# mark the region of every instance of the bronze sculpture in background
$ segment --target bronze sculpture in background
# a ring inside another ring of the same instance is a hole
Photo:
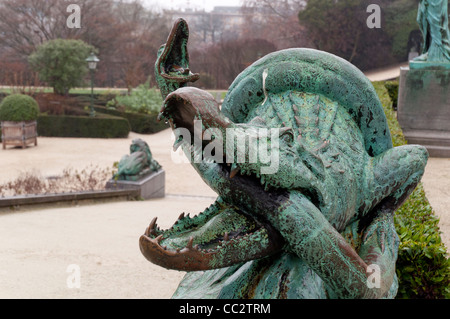
[[[417,21],[422,32],[424,40],[422,51],[422,55],[414,59],[414,61],[441,62],[450,63],[450,36],[448,14],[448,0],[420,0]]]
[[[130,154],[123,156],[118,165],[118,171],[113,178],[117,180],[121,180],[136,181],[143,177],[159,170],[161,167],[157,161],[153,159],[152,154],[149,147],[147,143],[141,139],[134,139],[130,147]]]

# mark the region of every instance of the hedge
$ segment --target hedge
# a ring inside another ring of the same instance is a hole
[[[130,131],[130,125],[127,119],[104,114],[97,113],[96,117],[82,116],[62,116],[40,115],[37,120],[38,124],[37,128],[39,136],[54,137],[69,137],[92,138],[127,138]]]
[[[437,299],[450,298],[450,263],[445,246],[442,241],[439,226],[439,220],[426,197],[421,182],[408,199],[396,212],[394,219],[397,232],[400,238],[400,244],[397,265],[397,273],[399,281],[398,299]],[[389,124],[394,146],[399,146],[407,143],[392,108],[392,102],[383,82],[375,82],[374,86],[381,100]]]
[[[159,122],[157,120],[157,114],[145,114],[126,112],[122,112],[117,110],[111,109],[105,108],[107,107],[96,106],[95,109],[98,112],[118,116],[125,118],[129,121],[130,125],[132,131],[139,134],[153,134],[161,131],[169,127],[163,121]]]

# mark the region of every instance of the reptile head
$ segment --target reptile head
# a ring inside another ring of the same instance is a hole
[[[313,184],[323,177],[324,168],[320,158],[310,151],[311,145],[305,147],[299,139],[301,133],[278,123],[273,130],[265,121],[250,110],[250,105],[264,105],[265,94],[270,93],[272,72],[265,63],[260,73],[248,80],[251,85],[239,91],[247,97],[258,98],[262,101],[249,101],[239,97],[224,105],[221,109],[211,94],[192,87],[180,87],[190,76],[186,70],[188,62],[186,58],[187,25],[181,20],[175,25],[166,45],[161,48],[157,71],[161,81],[160,88],[165,100],[159,116],[169,123],[175,134],[175,149],[181,147],[201,177],[219,196],[218,202],[192,219],[182,215],[172,228],[164,231],[159,229],[154,219],[140,240],[141,253],[150,261],[166,268],[190,271],[220,268],[275,254],[286,247],[279,230],[278,214],[281,207],[290,200],[291,190],[300,191],[319,200],[323,197]],[[173,64],[183,67],[185,74],[181,70],[170,71]],[[226,95],[228,100],[235,95],[233,90]],[[232,104],[233,110],[226,110]],[[273,65],[274,71],[279,66]],[[231,139],[230,132],[235,134]],[[260,157],[263,152],[266,158]]]
[[[219,200],[200,214],[192,218],[181,214],[179,219],[170,230],[159,230],[154,219],[140,240],[140,247],[143,254],[148,260],[167,268],[188,271],[203,270],[226,267],[235,264],[272,255],[280,251],[285,243],[276,228],[276,213],[279,203],[275,203],[271,206],[261,207],[262,199],[271,196],[279,200],[285,190],[271,188],[262,181],[260,173],[255,171],[237,174],[234,163],[227,162],[226,136],[228,130],[246,130],[248,136],[254,133],[257,127],[252,124],[246,126],[234,124],[221,113],[218,105],[209,93],[195,88],[182,88],[168,95],[160,115],[169,122],[176,135],[184,130],[184,134],[176,136],[175,148],[181,147],[186,155],[192,159],[192,164],[208,185],[218,193]],[[209,129],[214,137],[200,141],[206,134]],[[288,130],[282,130],[281,135],[290,134]],[[233,153],[233,160],[237,155]],[[260,213],[254,215],[255,210]]]
[[[189,56],[187,46],[189,35],[189,30],[186,21],[180,18],[176,20],[165,44],[160,47],[155,65],[155,74],[157,83],[163,96],[164,97],[171,92],[179,88],[184,86],[189,82],[194,82],[199,79],[199,75],[191,72],[189,68]]]

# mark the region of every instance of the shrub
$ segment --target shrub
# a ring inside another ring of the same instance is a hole
[[[408,199],[397,211],[394,218],[397,232],[400,238],[400,244],[397,265],[397,272],[399,283],[397,298],[422,298],[431,299],[450,298],[450,262],[448,258],[446,248],[442,241],[438,224],[439,220],[432,209],[425,195],[422,184],[419,185]],[[394,146],[404,145],[406,142],[391,105],[392,103],[383,82],[375,82],[374,85],[380,98],[389,124]]]
[[[64,193],[75,192],[101,190],[105,189],[106,182],[111,178],[113,169],[103,168],[91,164],[80,171],[70,167],[66,167],[60,175],[48,177],[44,177],[36,171],[29,171],[23,172],[15,179],[6,183],[0,184],[0,197],[9,197],[23,195],[31,195]]]
[[[28,121],[36,120],[40,112],[38,103],[31,97],[27,95],[18,94],[14,94],[8,96],[4,98],[0,104],[0,121],[11,121],[15,122]]]
[[[160,92],[154,88],[150,88],[148,82],[140,85],[136,88],[128,95],[118,95],[115,99],[110,101],[106,106],[119,110],[123,110],[126,112],[130,112],[146,114],[156,114],[160,111],[163,101]]]

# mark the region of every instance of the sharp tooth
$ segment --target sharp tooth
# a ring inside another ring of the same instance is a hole
[[[157,217],[155,217],[151,222],[148,228],[147,227],[146,234],[147,236],[152,235],[156,235],[156,225]]]
[[[161,235],[156,238],[156,242],[159,244],[162,240],[163,235]]]
[[[193,237],[190,237],[189,241],[186,247],[186,248],[191,249],[193,248]]]
[[[185,216],[185,215],[184,211],[183,214],[182,212],[178,218],[178,220],[182,220]]]
[[[238,166],[234,163],[233,163],[231,167],[230,175],[230,179],[234,178],[235,176],[239,171],[240,170]]]
[[[149,228],[151,229],[155,229],[157,218],[156,216],[151,222]]]

